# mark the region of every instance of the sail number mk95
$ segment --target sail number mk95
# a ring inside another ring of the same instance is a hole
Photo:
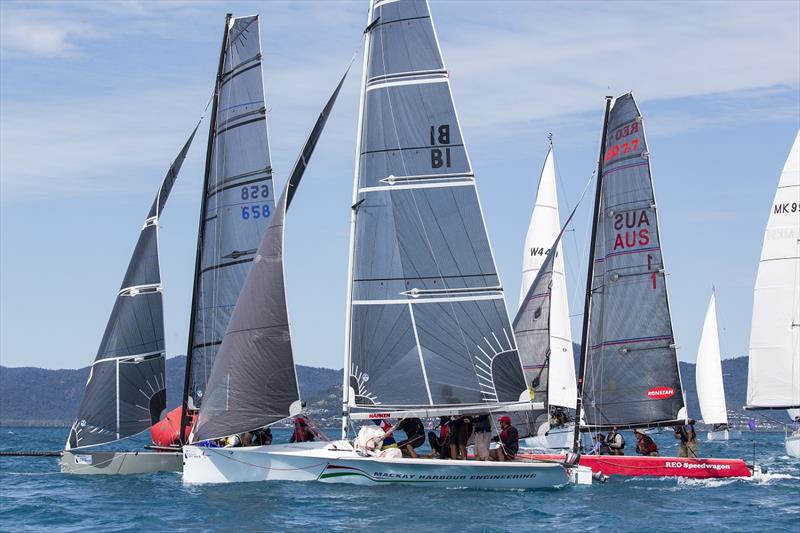
[[[246,186],[241,188],[241,200],[246,201],[256,202],[269,198],[269,187],[266,183],[261,185],[254,185]],[[270,205],[266,203],[255,203],[241,206],[241,217],[245,220],[251,219],[268,218],[270,215]]]

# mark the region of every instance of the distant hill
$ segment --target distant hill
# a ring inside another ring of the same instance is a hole
[[[49,370],[29,367],[12,368],[0,366],[0,426],[64,426],[72,423],[88,376],[88,367],[80,369]],[[341,370],[310,367],[298,365],[297,371],[301,395],[311,413],[320,425],[336,426],[341,412]],[[727,405],[731,411],[739,411],[744,404],[746,396],[747,356],[722,360]],[[183,387],[185,356],[179,356],[167,360],[167,371],[168,407],[172,408],[180,403],[180,394]],[[695,364],[681,362],[680,366],[690,416],[700,419],[698,400],[695,387]]]

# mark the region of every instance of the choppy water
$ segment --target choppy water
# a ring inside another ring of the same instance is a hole
[[[800,460],[785,456],[782,433],[747,434],[738,442],[702,444],[703,456],[752,458],[752,440],[756,440],[756,461],[770,471],[760,480],[708,480],[613,478],[606,484],[549,491],[500,491],[448,490],[387,485],[373,488],[315,483],[280,482],[183,487],[179,474],[167,473],[139,476],[69,476],[58,473],[57,458],[0,458],[0,530],[90,530],[97,531],[172,530],[215,531],[315,530],[432,531],[506,531],[553,530],[678,531],[702,532],[713,527],[715,531],[800,531]],[[0,450],[60,450],[66,437],[66,429],[40,428],[0,428]],[[670,433],[655,436],[664,455],[674,454],[675,445]]]

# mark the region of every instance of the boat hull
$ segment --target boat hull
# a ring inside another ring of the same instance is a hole
[[[707,478],[752,477],[752,472],[742,459],[693,458],[665,457],[630,456],[603,456],[581,455],[579,465],[591,467],[593,473],[598,474],[631,477],[645,476],[668,477]],[[532,459],[563,460],[565,456],[554,454],[521,454],[518,456]]]
[[[346,442],[301,443],[242,448],[208,448],[189,446],[184,447],[184,462],[183,479],[185,483],[214,483],[287,480],[370,485],[397,484],[454,488],[506,489],[531,489],[556,488],[569,484],[569,476],[566,468],[557,463],[520,461],[504,462],[458,461],[431,459],[360,457]]]
[[[737,430],[733,430],[727,429],[728,430],[716,431],[711,431],[707,433],[707,441],[720,441],[737,440],[741,438],[741,431]]]
[[[563,428],[565,429],[551,430],[545,435],[541,435],[526,437],[520,440],[520,448],[552,450],[564,450],[571,449],[574,433],[574,428]]]
[[[785,446],[787,455],[796,458],[800,458],[800,433],[797,434],[789,435],[788,434],[785,440]]]
[[[85,475],[110,475],[143,474],[161,472],[180,472],[182,468],[182,455],[180,451],[170,452],[99,452],[95,451],[89,452],[64,451],[59,461],[61,473]]]

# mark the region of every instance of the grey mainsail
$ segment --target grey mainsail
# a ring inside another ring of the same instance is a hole
[[[212,110],[198,240],[198,248],[190,326],[184,406],[192,410],[200,407],[215,358],[246,276],[274,210],[272,172],[267,132],[267,113],[264,96],[258,15],[236,18],[227,15]]]
[[[294,365],[283,270],[284,218],[291,199],[295,194],[348,72],[346,71],[317,120],[301,151],[278,203],[278,207],[262,240],[237,302],[216,358],[206,387],[208,392],[199,413],[192,439],[198,441],[240,433],[276,422],[290,415],[292,405],[300,399]]]
[[[146,218],[115,302],[87,382],[76,420],[72,425],[65,449],[72,449],[102,444],[129,437],[147,429],[158,420],[166,405],[165,360],[163,309],[158,251],[158,221],[197,130],[196,126],[168,171]]]
[[[499,279],[484,224],[472,170],[462,137],[450,86],[426,0],[380,1],[371,2],[366,38],[355,177],[345,369],[350,373],[344,392],[345,419],[369,416],[369,411],[398,411],[421,408],[429,414],[440,408],[496,407],[502,404],[529,401]]]
[[[640,112],[631,93],[618,97],[610,112],[601,163],[598,210],[595,214],[596,237],[590,263],[592,274],[588,336],[583,339],[582,405],[587,429],[599,429],[612,426],[636,427],[678,424],[685,417],[684,400],[667,295],[665,274],[647,146]]]

